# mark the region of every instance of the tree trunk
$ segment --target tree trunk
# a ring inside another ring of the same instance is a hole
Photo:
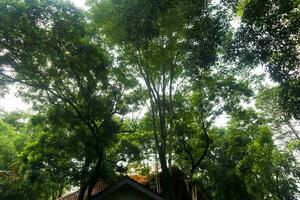
[[[88,188],[87,199],[90,200],[91,200],[93,187],[94,187],[98,180],[101,176],[101,169],[103,157],[103,149],[101,149],[100,154],[98,158],[98,160],[93,172],[91,175],[90,179],[88,183]]]
[[[86,181],[86,177],[88,174],[88,170],[91,162],[90,161],[87,157],[86,159],[82,170],[81,177],[82,175],[81,179],[80,188],[77,200],[83,200],[84,198],[84,197],[86,190],[87,186],[88,186]]]
[[[169,160],[167,160],[167,148],[168,142],[167,119],[166,113],[167,109],[166,98],[166,88],[167,84],[165,75],[166,71],[165,67],[163,65],[163,78],[162,89],[161,93],[156,87],[157,86],[149,70],[148,66],[141,60],[137,62],[140,64],[139,71],[143,78],[145,82],[150,100],[152,116],[153,126],[155,138],[156,147],[158,150],[159,158],[162,170],[164,181],[164,187],[168,195],[168,200],[174,200],[175,198],[174,188],[172,180],[172,176],[167,164],[169,162],[171,166],[171,149],[170,147]],[[159,137],[158,135],[159,132]]]
[[[85,183],[81,183],[80,186],[79,195],[78,193],[78,198],[76,199],[80,200],[84,200],[85,193],[87,188],[87,184]]]
[[[174,200],[175,198],[175,192],[173,182],[172,176],[168,167],[167,164],[166,154],[164,153],[160,150],[159,155],[160,162],[162,171],[163,179],[164,177],[163,184],[164,182],[163,188],[166,190],[167,194],[167,199],[170,200]]]

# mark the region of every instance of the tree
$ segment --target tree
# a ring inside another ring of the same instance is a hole
[[[80,174],[80,165],[76,161],[82,159],[82,153],[79,155],[79,143],[76,143],[72,137],[72,135],[68,135],[64,133],[63,129],[56,129],[56,130],[40,131],[35,133],[37,139],[32,142],[28,142],[24,150],[20,152],[20,172],[23,185],[27,186],[26,194],[29,200],[35,197],[45,195],[40,199],[49,199],[49,197],[54,200],[62,196],[65,189],[80,182],[81,179]],[[39,131],[37,127],[35,131]],[[72,147],[77,146],[77,149]],[[55,133],[51,132],[55,131]]]
[[[22,198],[22,192],[24,192],[21,184],[21,180],[19,170],[20,165],[18,156],[20,152],[22,152],[24,147],[26,143],[30,140],[28,135],[19,127],[25,126],[25,123],[11,123],[7,123],[4,121],[15,122],[14,120],[6,120],[5,116],[9,116],[9,119],[18,118],[18,114],[14,113],[5,113],[0,119],[0,179],[0,199],[15,199]]]
[[[65,177],[70,179],[72,168],[70,165],[66,167],[66,160],[71,161],[75,158],[69,155],[71,154],[66,155],[69,146],[61,144],[63,140],[66,145],[66,137],[63,132],[56,132],[56,134],[52,134],[42,131],[42,125],[36,126],[30,121],[21,123],[17,119],[21,116],[29,116],[25,113],[5,113],[3,119],[10,122],[15,126],[10,126],[11,130],[17,130],[17,132],[14,131],[10,134],[6,131],[2,133],[8,137],[0,141],[6,142],[6,146],[11,144],[11,153],[4,150],[5,145],[0,143],[1,154],[4,158],[11,157],[9,160],[5,159],[4,161],[6,165],[1,170],[1,179],[0,188],[1,192],[0,199],[16,199],[20,198],[25,199],[49,199],[50,195],[54,200],[61,194],[66,185],[70,184],[70,181],[67,181]],[[59,178],[63,175],[65,179]]]
[[[92,19],[100,28],[105,37],[107,42],[117,55],[117,63],[121,64],[133,73],[135,77],[139,77],[140,83],[139,90],[146,91],[145,101],[148,105],[152,123],[152,130],[160,164],[165,180],[171,180],[164,183],[172,182],[171,169],[174,150],[174,116],[175,114],[174,101],[175,96],[185,93],[188,94],[191,88],[189,83],[201,78],[201,73],[206,70],[216,62],[224,40],[226,31],[228,27],[226,21],[222,18],[226,12],[222,12],[221,8],[206,1],[186,1],[182,0],[174,1],[88,1],[92,11]],[[164,185],[169,199],[174,199],[174,192],[171,184]]]
[[[296,0],[265,0],[261,1],[253,0],[239,2],[239,12],[241,16],[241,24],[236,33],[235,40],[232,51],[233,55],[232,58],[236,59],[241,66],[257,66],[258,64],[265,65],[271,76],[274,81],[279,83],[280,85],[281,106],[287,110],[287,112],[292,113],[295,118],[299,119],[299,84],[299,65],[300,61],[299,52],[299,44],[300,40],[299,33],[300,28],[299,7],[300,2]]]
[[[15,140],[17,136],[15,131],[13,127],[8,124],[4,122],[0,119],[0,153],[1,151],[0,158],[0,170],[9,170],[9,169],[14,162],[15,161],[16,153],[16,149],[14,144],[14,140]]]
[[[265,117],[269,119],[269,121],[271,124],[274,132],[278,131],[280,134],[279,133],[279,138],[283,136],[287,136],[290,140],[296,139],[298,140],[300,139],[298,130],[297,129],[297,125],[299,122],[293,118],[292,114],[283,109],[280,103],[281,103],[280,96],[281,92],[281,88],[279,87],[275,87],[271,88],[267,88],[261,91],[260,92],[257,97],[256,102],[256,107],[260,109]]]
[[[231,113],[238,112],[241,108],[240,102],[247,101],[252,94],[247,81],[243,82],[237,81],[233,76],[212,74],[204,74],[199,81],[195,83],[192,95],[188,96],[182,101],[178,101],[179,105],[176,105],[176,113],[174,116],[176,135],[175,141],[176,147],[176,154],[178,155],[177,162],[182,164],[187,162],[188,166],[182,167],[188,176],[188,177],[192,178],[194,174],[198,172],[202,161],[207,155],[211,141],[209,133],[213,127],[216,118],[225,113]]]
[[[178,165],[181,183],[186,182],[191,198],[198,193],[201,198],[218,199],[296,199],[298,194],[299,163],[290,148],[275,146],[278,142],[276,136],[288,127],[293,138],[300,138],[293,123],[299,118],[298,101],[299,78],[298,74],[299,54],[299,1],[267,0],[224,0],[218,1],[200,0],[122,0],[88,0],[92,12],[85,13],[64,0],[0,0],[0,86],[2,95],[9,84],[14,83],[19,84],[21,96],[32,103],[35,113],[31,115],[24,113],[0,113],[0,199],[57,199],[69,186],[80,185],[79,200],[83,199],[86,192],[90,200],[93,186],[99,178],[113,180],[117,174],[123,174],[130,170],[146,174],[159,160],[162,178],[160,182],[163,194],[169,199],[177,199],[174,184],[176,176],[171,166]],[[274,80],[280,83],[279,87],[265,89],[257,95],[256,105],[260,112],[242,108],[253,94],[249,79],[243,80],[239,74],[233,73],[235,69],[248,69],[259,64],[265,65]],[[214,127],[215,118],[225,113],[230,116],[230,122],[223,128]],[[235,32],[230,25],[235,11],[242,19],[241,25]],[[136,121],[131,121],[127,114],[138,115],[137,111],[145,114]],[[237,68],[226,64],[225,60],[231,61]],[[298,144],[293,142],[289,146]]]
[[[257,115],[254,110],[245,110],[232,115],[228,126],[224,129],[215,129],[211,136],[212,142],[207,160],[203,164],[206,170],[201,174],[202,178],[202,183],[208,194],[214,199],[296,199],[299,192],[296,182],[299,176],[299,169],[297,161],[290,151],[283,150],[279,150],[273,142],[272,137],[273,134],[266,124],[267,121]]]
[[[52,116],[52,123],[62,124],[66,127],[66,131],[76,135],[77,139],[82,142],[85,156],[77,162],[82,163],[81,174],[81,188],[79,199],[82,199],[87,187],[90,196],[91,190],[100,175],[105,156],[105,151],[114,135],[118,131],[119,127],[113,117],[116,113],[123,114],[125,110],[121,103],[122,99],[122,89],[119,82],[108,81],[107,77],[112,68],[107,54],[99,44],[95,44],[86,27],[86,19],[82,12],[67,2],[61,1],[0,1],[0,28],[0,73],[1,81],[8,83],[12,82],[21,84],[23,88],[21,92],[24,97],[33,102],[35,108]]]

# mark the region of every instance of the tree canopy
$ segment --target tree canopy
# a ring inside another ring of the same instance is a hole
[[[219,1],[201,0],[87,0],[88,11],[81,10],[66,0],[0,0],[0,95],[5,95],[13,84],[18,85],[18,94],[33,105],[31,112],[0,112],[0,199],[35,199],[39,200],[58,199],[75,187],[79,187],[78,200],[91,199],[93,187],[100,178],[109,183],[126,174],[135,173],[148,176],[155,173],[160,180],[159,192],[168,200],[180,199],[179,191],[187,191],[189,199],[258,199],[271,199],[290,200],[299,198],[300,171],[299,164],[299,102],[299,36],[300,2],[291,0],[223,0]],[[270,77],[278,85],[269,86],[264,84],[253,69],[262,66],[267,69],[262,78]],[[179,169],[185,184],[173,185],[178,178],[175,169]]]

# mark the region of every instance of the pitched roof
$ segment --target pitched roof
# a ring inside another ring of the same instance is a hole
[[[108,184],[103,181],[99,180],[95,185],[93,188],[92,192],[92,196],[93,196],[98,193],[104,190],[109,187],[109,184]],[[132,175],[128,177],[136,182],[142,185],[146,185],[148,182],[148,178],[146,176]],[[69,194],[65,196],[58,199],[59,200],[77,200],[79,192],[80,191],[76,191],[74,192]]]
[[[149,177],[145,176],[135,175],[130,175],[129,177],[135,181],[143,185],[146,185],[149,181]]]
[[[100,180],[95,184],[95,186],[93,188],[92,192],[92,196],[100,192],[108,187],[109,185],[104,182]],[[79,192],[80,191],[76,191],[58,199],[59,200],[77,200]]]
[[[125,186],[129,186],[139,191],[145,195],[146,196],[152,198],[150,199],[159,200],[165,200],[163,197],[149,189],[142,184],[138,182],[127,176],[120,181],[118,183],[111,186],[93,196],[93,198],[105,199],[107,197],[114,192]]]

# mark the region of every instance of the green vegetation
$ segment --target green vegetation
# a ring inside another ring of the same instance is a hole
[[[299,70],[300,19],[299,0],[222,0],[218,1],[192,0],[88,0],[89,12],[84,12],[65,0],[0,0],[0,95],[5,95],[11,83],[19,85],[19,95],[33,104],[33,113],[14,112],[10,113],[0,111],[0,200],[22,199],[27,200],[56,200],[76,185],[80,187],[78,200],[83,200],[86,191],[90,200],[93,187],[99,178],[111,181],[118,176],[133,171],[145,175],[155,168],[162,172],[162,194],[169,200],[176,199],[171,166],[176,166],[185,174],[186,188],[191,198],[197,194],[200,199],[230,200],[239,199],[259,200],[263,199],[290,200],[299,198],[300,171],[299,158],[300,149],[299,130],[300,81]],[[277,85],[272,87],[263,86],[263,79],[270,76]],[[268,70],[258,77],[252,70],[260,66]],[[237,30],[232,27],[232,20],[237,17],[242,20]],[[219,119],[228,116],[229,121],[221,127]]]

